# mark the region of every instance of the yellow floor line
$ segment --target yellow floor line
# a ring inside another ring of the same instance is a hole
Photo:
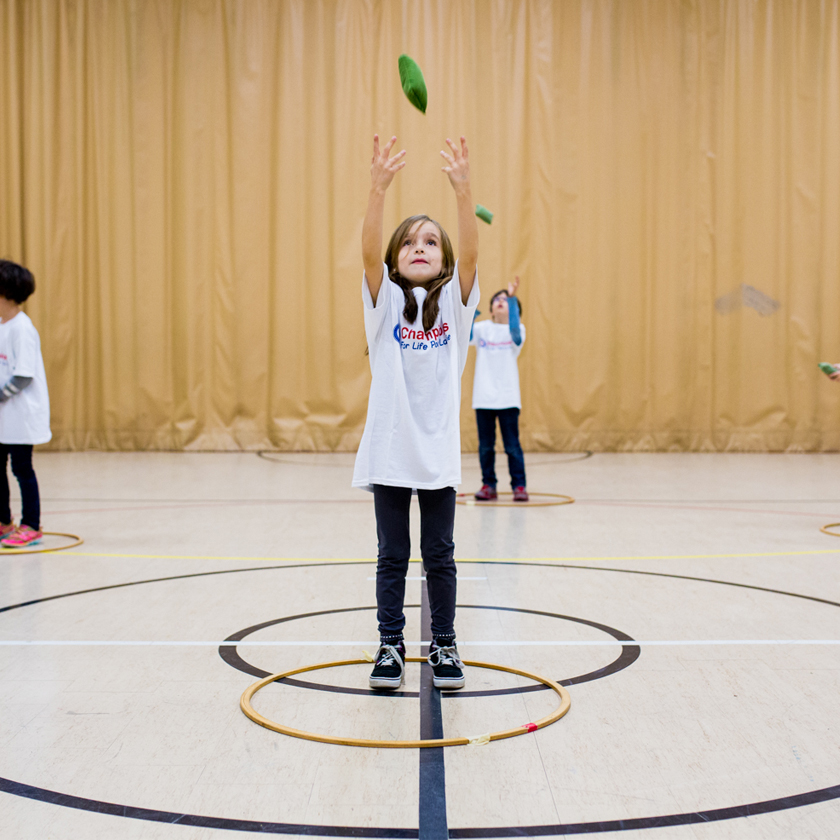
[[[840,549],[822,549],[816,550],[707,554],[673,555],[584,556],[560,557],[511,558],[456,558],[456,563],[499,563],[503,564],[528,563],[611,562],[627,560],[637,561],[653,560],[723,559],[823,555],[840,554]],[[323,563],[376,563],[375,558],[309,558],[245,556],[181,555],[170,555],[78,552],[72,551],[63,556],[144,559],[237,561],[256,562]],[[419,564],[420,558],[412,558],[410,562]]]

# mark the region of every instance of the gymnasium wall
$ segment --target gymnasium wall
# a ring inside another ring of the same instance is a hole
[[[51,392],[55,449],[354,449],[361,435],[370,377],[362,321],[360,235],[368,188],[372,135],[396,134],[409,159],[386,199],[386,231],[407,215],[427,211],[457,237],[455,203],[438,155],[447,136],[469,138],[475,199],[496,213],[491,227],[479,221],[482,303],[519,273],[528,339],[521,357],[525,449],[672,450],[823,450],[840,448],[840,389],[816,369],[820,360],[840,361],[840,0],[263,0],[0,0],[0,254],[31,266],[39,286],[27,309],[40,331]],[[398,82],[397,56],[405,51],[421,64],[430,94],[425,117],[406,102]],[[462,423],[464,449],[475,448],[471,360],[465,373]]]

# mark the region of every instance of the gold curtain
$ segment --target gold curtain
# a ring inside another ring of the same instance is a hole
[[[0,255],[28,264],[39,289],[26,307],[40,331],[50,387],[55,448],[192,449],[260,448],[352,450],[361,436],[370,377],[362,324],[360,238],[373,133],[397,135],[409,158],[387,198],[386,235],[408,214],[426,211],[456,235],[455,203],[437,155],[447,137],[468,136],[475,199],[496,213],[492,226],[481,225],[479,272],[483,304],[518,273],[528,338],[520,360],[523,392],[522,439],[526,449],[820,450],[840,448],[840,389],[816,370],[818,360],[840,361],[840,0],[121,0],[0,0]],[[425,117],[408,104],[398,83],[397,56],[404,51],[419,61],[430,93]],[[462,423],[465,448],[475,447],[471,361],[465,374]]]

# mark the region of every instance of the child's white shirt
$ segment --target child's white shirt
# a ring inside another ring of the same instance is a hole
[[[22,311],[9,320],[0,324],[0,388],[15,376],[32,377],[32,382],[17,394],[0,404],[0,444],[42,444],[51,440],[49,399],[39,335],[30,318]]]
[[[368,488],[375,484],[423,489],[436,489],[461,484],[460,418],[461,378],[467,357],[471,324],[480,296],[477,273],[466,305],[462,302],[457,262],[454,277],[442,289],[439,299],[439,314],[430,333],[423,332],[422,313],[426,290],[417,286],[412,290],[418,303],[416,323],[408,323],[403,314],[405,299],[401,287],[389,279],[387,266],[383,265],[383,279],[375,306],[365,277],[362,285],[365,325],[372,375],[367,417],[355,464],[352,486]]]
[[[521,408],[521,398],[518,367],[518,357],[525,340],[525,326],[520,324],[521,344],[517,346],[513,341],[508,324],[484,320],[473,324],[473,337],[470,344],[475,345],[477,349],[472,405],[473,409],[490,409]]]

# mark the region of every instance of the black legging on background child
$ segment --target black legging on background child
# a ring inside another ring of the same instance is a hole
[[[495,466],[496,418],[498,420],[504,447],[507,456],[512,488],[527,486],[523,451],[519,439],[518,420],[521,409],[513,407],[502,409],[476,409],[476,413],[479,443],[479,455],[483,484],[495,487],[497,482]]]
[[[12,520],[10,505],[10,493],[6,466],[10,456],[12,472],[19,483],[22,500],[22,511],[21,524],[27,525],[36,531],[40,530],[40,500],[37,479],[32,464],[33,444],[0,444],[0,459],[2,459],[2,477],[0,477],[0,522],[9,524]]]

